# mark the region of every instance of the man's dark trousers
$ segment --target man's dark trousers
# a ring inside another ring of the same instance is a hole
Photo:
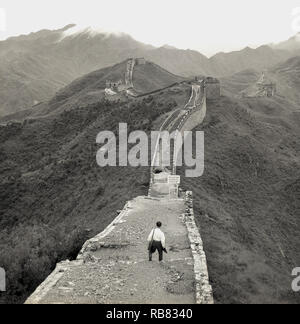
[[[158,250],[159,256],[159,261],[162,261],[163,259],[163,247],[161,242],[159,241],[153,241],[151,250],[149,252],[149,261],[152,261],[152,254],[156,252],[156,250]]]

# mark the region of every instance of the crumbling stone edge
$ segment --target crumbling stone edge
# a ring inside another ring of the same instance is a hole
[[[111,224],[107,226],[105,230],[96,236],[89,240],[85,242],[85,243],[82,248],[82,249],[78,255],[77,260],[84,260],[87,253],[91,251],[97,250],[97,249],[102,247],[100,246],[104,244],[102,240],[115,229],[117,225],[122,223],[124,222],[123,218],[127,216],[130,209],[132,209],[132,203],[130,200],[125,206],[119,215]]]
[[[117,225],[124,222],[123,218],[127,216],[129,212],[132,208],[132,201],[129,201],[121,212],[118,217],[115,218],[111,224],[106,227],[104,231],[99,234],[85,243],[76,260],[71,262],[70,260],[63,261],[57,264],[55,269],[43,282],[33,293],[26,301],[25,304],[38,304],[42,303],[42,300],[48,293],[57,283],[68,269],[72,266],[77,266],[83,264],[89,256],[89,252],[93,250],[97,246],[103,244],[102,241],[105,237],[115,229]]]
[[[199,230],[195,222],[193,204],[193,194],[191,191],[187,191],[185,200],[186,210],[184,217],[184,221],[186,225],[188,231],[188,235],[194,261],[194,269],[196,289],[196,304],[214,304],[213,292],[209,280],[209,276],[208,272],[206,255],[204,251],[203,242],[200,235]]]
[[[56,284],[60,279],[63,275],[67,269],[70,262],[71,261],[64,261],[56,265],[55,269],[47,278],[35,291],[26,301],[25,304],[39,304],[41,301],[47,294]]]

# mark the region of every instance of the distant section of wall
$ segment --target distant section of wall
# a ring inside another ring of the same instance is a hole
[[[125,75],[125,83],[128,88],[133,88],[133,72],[136,61],[132,58],[127,61],[127,63]]]
[[[183,126],[182,126],[181,130],[182,134],[184,131],[190,131],[192,130],[203,122],[206,116],[207,110],[206,99],[204,96],[201,108],[197,108],[191,111],[191,112],[187,117],[184,122]]]
[[[275,96],[276,92],[276,85],[275,83],[265,84],[258,83],[257,86],[258,90],[257,92],[257,96],[260,96],[271,97]]]
[[[266,72],[263,72],[257,83],[253,85],[242,91],[241,92],[241,96],[242,98],[265,97],[272,97],[276,95],[277,89],[276,83],[268,76]]]
[[[275,96],[276,92],[276,83],[273,82],[268,75],[268,73],[267,72],[263,72],[259,80],[256,85],[258,90],[257,92],[257,96],[262,96],[271,97]]]
[[[204,85],[201,81],[201,87],[200,96],[196,93],[197,98],[196,98],[194,107],[187,110],[185,114],[177,121],[176,125],[179,125],[173,131],[178,130],[184,138],[184,131],[192,131],[196,127],[201,124],[202,124],[206,116],[207,110],[206,92],[205,91]],[[172,163],[172,174],[175,175],[177,167],[176,165],[177,161],[177,154],[175,148]],[[176,143],[177,138],[176,136],[175,143]],[[190,100],[191,102],[192,96]]]

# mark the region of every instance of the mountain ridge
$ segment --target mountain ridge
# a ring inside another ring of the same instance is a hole
[[[0,117],[9,114],[29,108],[38,103],[49,99],[61,88],[79,77],[91,72],[114,64],[130,57],[143,57],[159,65],[172,73],[186,77],[198,75],[210,75],[218,77],[230,75],[246,69],[253,68],[259,71],[281,62],[295,54],[289,51],[274,49],[268,46],[262,46],[257,49],[246,49],[229,53],[219,53],[209,59],[196,50],[182,50],[167,46],[157,48],[134,40],[130,35],[122,34],[105,34],[101,32],[91,35],[84,33],[61,38],[65,32],[71,30],[76,25],[68,25],[55,31],[47,30],[11,38],[0,42],[0,79],[1,83],[0,94]]]
[[[96,138],[101,130],[110,130],[116,134],[120,122],[127,123],[129,131],[142,130],[146,132],[157,130],[173,111],[183,108],[190,96],[190,85],[184,83],[169,89],[141,98],[122,98],[115,100],[97,98],[97,92],[92,92],[92,101],[88,101],[91,91],[103,86],[99,73],[114,75],[118,78],[125,70],[124,62],[117,68],[89,75],[66,89],[68,96],[62,101],[52,98],[55,113],[25,119],[20,122],[0,126],[0,195],[1,200],[0,237],[1,247],[0,261],[8,274],[8,294],[0,297],[0,301],[20,303],[37,287],[61,260],[76,258],[84,242],[102,231],[116,216],[126,202],[134,197],[147,194],[149,183],[149,167],[130,167],[100,168],[96,162],[97,146]],[[226,90],[228,94],[216,100],[207,100],[207,116],[203,125],[195,129],[206,133],[205,173],[202,178],[185,178],[182,171],[182,189],[192,188],[194,194],[195,216],[202,234],[215,299],[217,303],[297,302],[300,298],[290,290],[290,268],[299,258],[299,198],[299,134],[300,124],[299,101],[287,93],[270,98],[232,98],[232,93],[241,91],[234,86],[244,79],[242,86],[246,88],[249,82],[248,74],[255,83],[256,71],[247,70],[226,81]],[[300,74],[298,58],[290,60],[274,68],[279,77],[289,79],[294,94],[299,88],[297,81]],[[36,106],[36,113],[44,107]]]

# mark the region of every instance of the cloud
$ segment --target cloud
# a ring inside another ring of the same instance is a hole
[[[64,31],[61,36],[60,41],[68,37],[75,37],[81,34],[84,34],[89,36],[90,37],[94,37],[100,34],[103,35],[108,36],[112,35],[116,36],[120,36],[124,35],[122,32],[110,30],[102,28],[89,26],[77,25],[74,26]]]

